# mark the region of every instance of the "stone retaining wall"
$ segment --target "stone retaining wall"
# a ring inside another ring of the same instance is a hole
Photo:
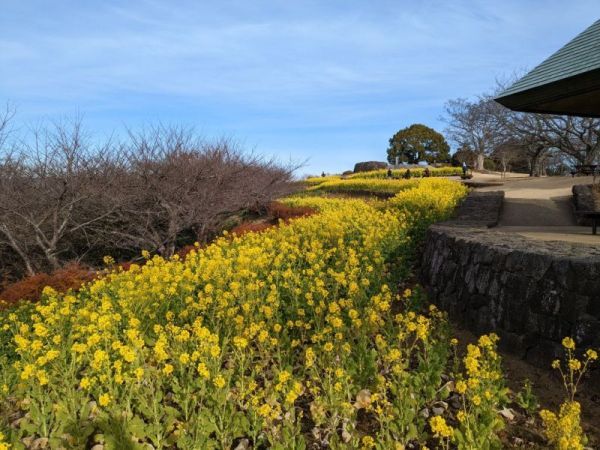
[[[452,318],[476,333],[494,331],[500,335],[503,348],[539,365],[546,365],[551,360],[562,355],[560,342],[564,336],[573,336],[581,347],[600,347],[600,248],[562,242],[529,240],[519,235],[487,228],[499,212],[498,201],[502,199],[501,193],[488,193],[487,198],[475,192],[467,198],[454,220],[432,226],[428,231],[421,267],[421,281],[428,291],[432,301],[448,312]]]

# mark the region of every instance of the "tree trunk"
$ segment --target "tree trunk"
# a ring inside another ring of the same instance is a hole
[[[483,153],[478,153],[477,156],[475,163],[475,169],[478,170],[483,170],[484,168],[484,160],[485,158]]]
[[[9,240],[10,246],[20,257],[24,263],[27,275],[31,276],[35,275],[35,271],[33,265],[25,251],[22,250],[20,246],[16,240],[9,231],[5,228],[3,228],[3,232],[7,239]]]

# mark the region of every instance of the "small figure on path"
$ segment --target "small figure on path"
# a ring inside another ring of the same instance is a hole
[[[466,176],[467,175],[468,167],[465,161],[463,161],[462,166],[463,176]]]
[[[426,167],[423,173],[423,177],[429,177],[431,176],[430,171],[428,167]]]
[[[411,174],[410,169],[407,169],[407,170],[403,176],[404,179],[409,179],[411,178]]]

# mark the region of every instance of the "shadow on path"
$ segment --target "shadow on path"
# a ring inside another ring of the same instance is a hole
[[[499,224],[501,226],[572,226],[576,224],[572,209],[570,196],[561,196],[548,199],[506,198],[505,198]]]

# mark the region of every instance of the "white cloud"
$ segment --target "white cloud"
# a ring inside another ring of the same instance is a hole
[[[310,129],[336,129],[346,127],[347,133],[363,125],[380,130],[363,136],[375,148],[385,148],[385,133],[417,120],[435,125],[445,99],[476,94],[491,87],[496,77],[533,66],[591,23],[596,1],[582,0],[565,9],[562,1],[407,1],[219,1],[105,1],[87,2],[59,0],[54,2],[5,0],[0,21],[0,102],[5,98],[22,105],[24,115],[72,113],[75,108],[86,112],[87,120],[118,124],[147,117],[174,120],[185,118],[203,123],[212,129],[244,132],[250,140],[264,142],[270,149],[289,140],[303,142],[301,134]],[[331,139],[321,135],[307,144],[320,153]],[[351,145],[362,140],[347,139],[346,145]]]

